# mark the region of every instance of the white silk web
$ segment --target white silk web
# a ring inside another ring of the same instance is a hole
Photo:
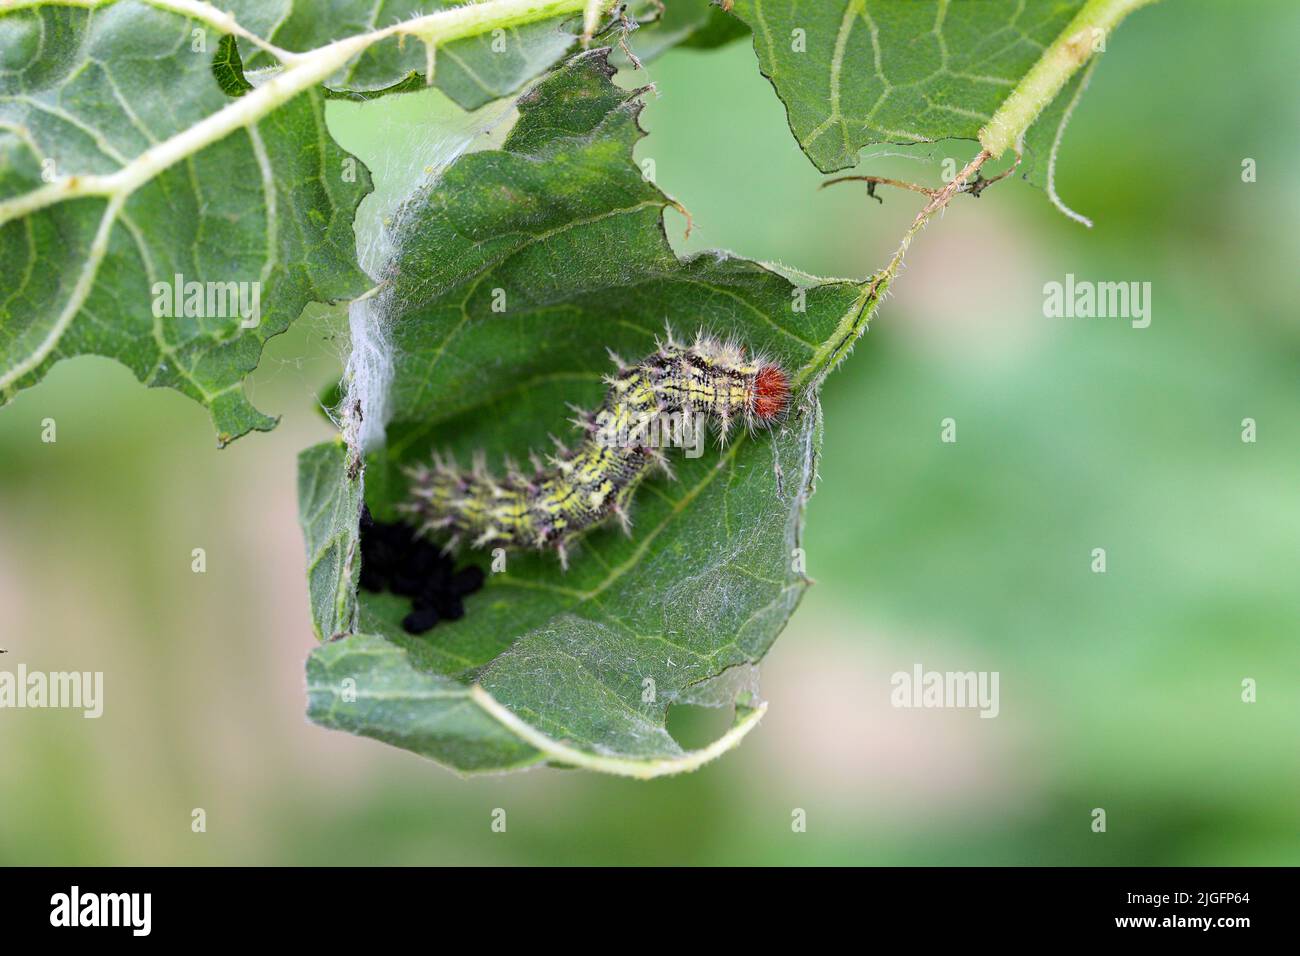
[[[330,125],[338,141],[370,168],[375,191],[363,201],[355,221],[359,264],[377,286],[350,304],[348,314],[349,344],[341,387],[342,398],[331,414],[351,449],[362,454],[383,446],[392,412],[391,395],[395,366],[391,326],[395,308],[392,290],[380,282],[389,265],[400,252],[396,237],[401,235],[402,218],[410,208],[406,200],[438,179],[449,165],[469,150],[495,147],[515,116],[512,98],[496,101],[471,113],[459,109],[436,89],[357,104],[331,103]]]

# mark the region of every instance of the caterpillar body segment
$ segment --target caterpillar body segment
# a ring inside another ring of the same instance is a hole
[[[460,469],[454,460],[435,455],[432,465],[412,469],[409,499],[400,508],[414,519],[422,534],[445,537],[448,549],[465,542],[475,548],[540,549],[554,548],[567,568],[567,544],[587,530],[615,518],[630,534],[630,505],[639,483],[657,467],[672,474],[663,451],[665,433],[696,427],[711,418],[723,442],[736,421],[750,429],[766,426],[783,414],[789,404],[789,378],[778,364],[759,358],[746,358],[742,347],[700,335],[689,347],[673,340],[671,332],[654,353],[637,364],[627,364],[611,353],[618,370],[605,378],[608,389],[603,404],[593,412],[575,408],[574,423],[584,434],[572,450],[556,441],[556,451],[543,461],[534,454],[532,471],[527,474],[510,462],[503,478],[489,474],[480,453],[469,470]]]

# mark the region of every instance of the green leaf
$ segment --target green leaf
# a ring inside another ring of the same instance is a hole
[[[241,96],[253,89],[253,85],[246,80],[242,61],[234,35],[221,36],[216,54],[213,60],[213,74],[222,90],[229,96],[235,97]]]
[[[759,66],[785,104],[790,128],[806,155],[823,173],[856,166],[860,148],[875,143],[914,144],[948,138],[978,139],[980,130],[1084,5],[1084,0],[1032,0],[1003,4],[936,0],[835,0],[803,4],[737,0],[733,12],[752,28]],[[1040,159],[1026,153],[1026,171]]]
[[[604,51],[573,58],[520,99],[518,121],[500,149],[465,155],[400,210],[392,241],[397,251],[378,301],[391,329],[396,365],[388,446],[370,457],[366,473],[366,501],[380,517],[406,494],[402,466],[427,460],[432,448],[451,450],[464,462],[475,449],[486,449],[490,464],[545,448],[547,432],[565,433],[568,400],[591,408],[603,394],[610,347],[631,359],[650,353],[667,320],[680,335],[703,329],[774,357],[792,372],[798,393],[789,419],[770,432],[737,436],[723,449],[711,441],[700,458],[672,457],[677,479],[650,478],[637,494],[630,538],[612,527],[593,530],[575,548],[566,574],[553,554],[511,554],[506,568],[466,601],[467,616],[414,638],[399,627],[408,605],[395,595],[360,595],[360,637],[318,650],[309,669],[312,720],[408,747],[460,770],[502,769],[532,758],[643,777],[692,768],[734,744],[763,713],[757,700],[739,701],[735,728],[711,747],[685,753],[665,729],[666,709],[727,670],[760,661],[783,627],[807,584],[797,561],[804,504],[812,489],[820,438],[816,383],[859,335],[880,292],[855,282],[817,280],[716,252],[679,260],[664,233],[663,212],[672,203],[633,162],[641,97],[612,85]],[[476,718],[460,733],[469,709],[477,709],[518,738],[517,747],[502,749],[499,734],[477,743],[483,724]],[[355,682],[355,702],[343,700],[348,678]]]
[[[367,48],[326,81],[332,93],[359,98],[423,88],[431,71],[434,84],[464,109],[473,109],[513,93],[557,62],[574,47],[584,28],[580,3],[571,11],[532,23],[526,23],[440,44],[432,55],[426,45],[409,37],[390,37]],[[240,23],[283,49],[298,52],[319,48],[340,36],[377,30],[402,20],[463,6],[463,0],[390,0],[379,5],[372,0],[335,0],[324,17],[316,3],[289,0],[233,0],[231,7]],[[639,0],[628,5],[628,17],[644,24],[629,41],[637,55],[646,61],[677,44],[712,47],[744,35],[745,28],[705,0],[674,0],[661,10],[654,0]],[[249,55],[249,69],[272,67],[277,63],[269,52],[257,49]]]
[[[525,82],[549,68],[572,47],[582,28],[581,13],[574,13],[462,39],[439,46],[434,57],[434,83],[462,107],[470,110],[515,91]],[[370,32],[410,18],[463,6],[462,0],[390,0],[381,4],[370,0],[336,0],[325,15],[317,3],[288,0],[233,0],[231,7],[241,24],[283,49],[299,52],[321,48],[339,37]],[[400,91],[423,87],[429,70],[429,49],[413,38],[393,36],[367,48],[325,82],[330,89],[365,94]],[[247,55],[250,70],[276,65],[269,53],[259,50]]]
[[[307,569],[313,627],[320,641],[351,632],[355,626],[357,587],[360,569],[358,525],[362,502],[360,468],[353,462],[341,441],[317,444],[300,453],[298,461],[299,520],[304,533],[308,564]]]
[[[544,757],[492,716],[471,697],[471,688],[456,680],[413,667],[405,650],[378,637],[354,636],[327,643],[312,653],[306,669],[311,719],[323,726],[351,731],[419,753],[437,756],[445,763],[464,772],[493,771],[529,766]]]
[[[314,87],[282,101],[258,90],[230,100],[242,80],[235,53],[208,24],[142,3],[126,0],[94,10],[44,4],[0,15],[0,377],[0,402],[37,381],[61,358],[90,353],[116,358],[148,385],[174,388],[208,407],[223,444],[253,429],[269,429],[276,420],[256,410],[243,394],[243,379],[257,365],[265,340],[285,329],[307,303],[355,296],[371,283],[355,265],[354,212],[371,185],[368,172],[331,140],[325,128],[322,96]],[[172,315],[178,292],[184,314]],[[268,108],[240,120],[260,102]]]

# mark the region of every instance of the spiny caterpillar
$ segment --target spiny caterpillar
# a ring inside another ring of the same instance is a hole
[[[698,433],[701,419],[712,418],[724,444],[733,421],[741,420],[748,429],[770,425],[788,408],[790,391],[789,376],[777,363],[758,357],[746,358],[744,347],[700,334],[689,347],[674,340],[670,329],[654,353],[638,364],[628,365],[611,352],[618,372],[603,379],[609,388],[602,406],[593,413],[574,407],[574,424],[585,433],[582,442],[571,451],[555,440],[557,451],[543,462],[532,454],[533,474],[526,475],[508,459],[505,478],[490,476],[479,452],[470,471],[459,470],[454,460],[435,455],[432,467],[420,466],[411,471],[410,498],[400,507],[416,521],[421,534],[446,533],[448,550],[467,538],[475,548],[554,548],[567,569],[567,546],[576,536],[615,517],[630,535],[629,506],[637,486],[655,466],[672,475],[660,441],[666,429],[680,440],[684,434]]]

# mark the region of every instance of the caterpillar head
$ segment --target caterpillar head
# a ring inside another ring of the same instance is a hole
[[[772,363],[764,363],[760,368],[755,378],[751,400],[751,411],[754,417],[759,423],[766,424],[771,423],[785,411],[789,404],[790,396],[790,385],[788,376],[780,366]]]

